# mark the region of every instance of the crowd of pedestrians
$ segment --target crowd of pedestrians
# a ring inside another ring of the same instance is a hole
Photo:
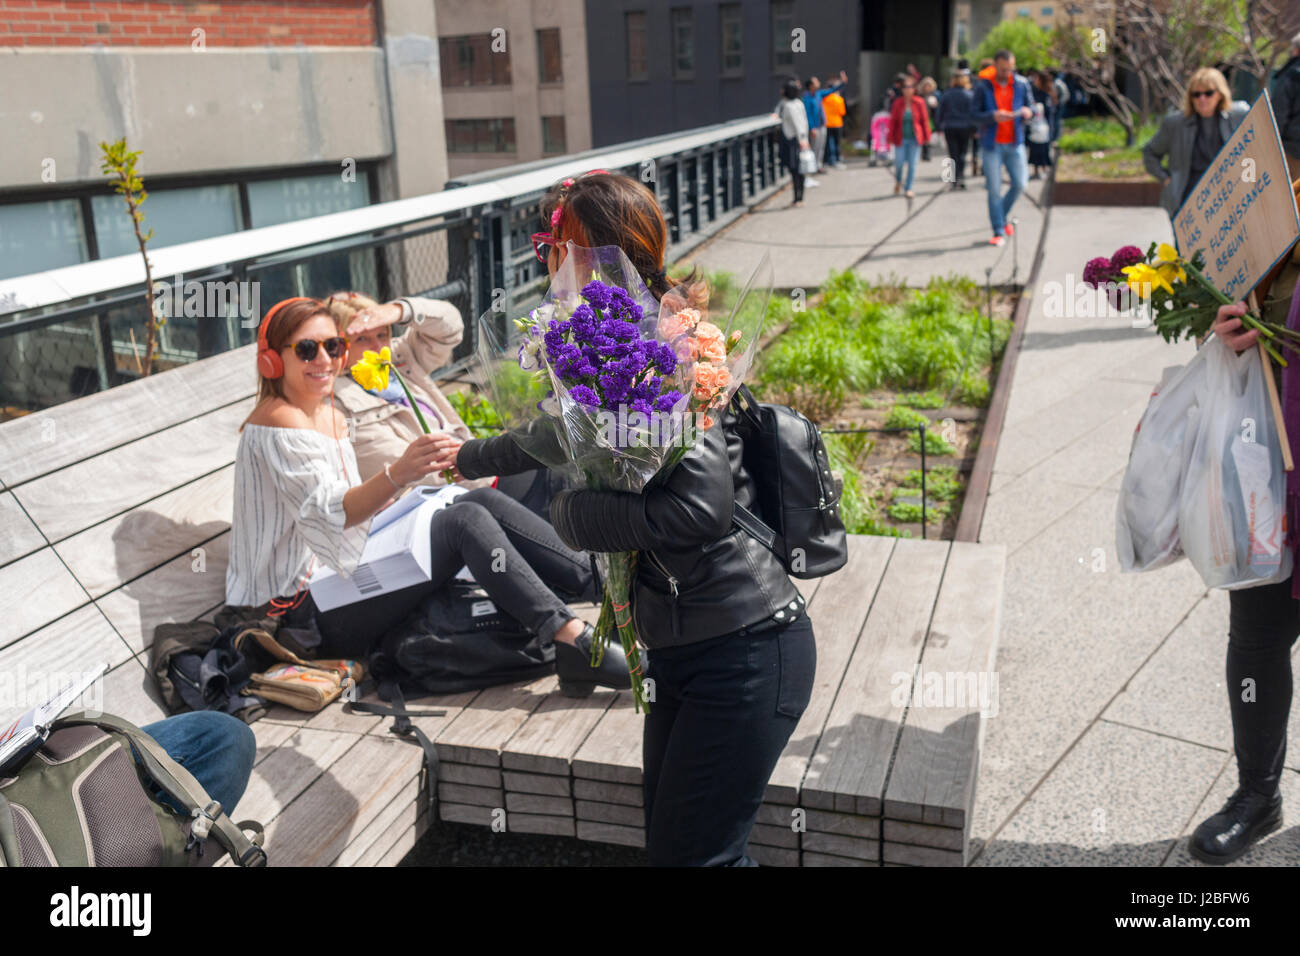
[[[952,190],[967,189],[966,157],[969,150],[971,176],[984,172],[993,245],[1001,245],[1014,230],[1007,217],[1029,179],[1040,179],[1053,164],[1053,144],[1059,139],[1070,90],[1062,77],[1047,70],[1032,69],[1025,76],[1016,71],[1015,55],[1005,49],[982,61],[974,74],[967,60],[961,59],[942,92],[934,77],[925,76],[912,64],[895,76],[869,123],[873,165],[880,160],[893,167],[894,194],[913,199],[917,163],[930,161],[935,134],[941,134],[947,153],[943,178]],[[842,138],[847,108],[842,91],[847,83],[847,74],[841,70],[837,82],[824,88],[815,76],[802,83],[795,77],[786,82],[782,101],[774,112],[782,119],[783,161],[795,182],[793,206],[802,206],[804,188],[819,185],[811,174],[842,167]],[[1003,190],[1004,171],[1010,187]]]

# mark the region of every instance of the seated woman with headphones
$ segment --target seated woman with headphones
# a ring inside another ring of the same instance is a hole
[[[555,640],[562,690],[576,694],[590,693],[593,684],[628,688],[625,661],[620,675],[617,655],[607,655],[600,670],[588,665],[591,631],[547,586],[538,570],[522,557],[507,534],[474,497],[492,489],[469,491],[431,521],[432,569],[430,581],[324,612],[316,610],[306,583],[318,563],[348,575],[357,569],[372,517],[404,487],[451,466],[461,441],[447,434],[419,435],[381,469],[362,481],[344,415],[334,405],[332,390],[348,356],[349,342],[323,302],[299,296],[272,306],[259,328],[257,362],[260,379],[257,404],[242,427],[236,458],[234,509],[226,583],[227,604],[267,608],[272,615],[314,616],[322,637],[321,656],[362,658],[373,644],[466,565],[498,606],[543,640]]]

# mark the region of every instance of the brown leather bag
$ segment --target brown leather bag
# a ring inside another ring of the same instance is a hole
[[[340,696],[350,686],[359,685],[364,676],[362,666],[357,661],[342,659],[307,661],[282,646],[267,631],[250,627],[236,636],[235,645],[241,652],[244,641],[252,640],[264,651],[281,662],[263,672],[252,674],[248,685],[240,692],[245,695],[253,695],[306,712],[319,711]]]

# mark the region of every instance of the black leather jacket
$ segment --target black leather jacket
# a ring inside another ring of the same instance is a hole
[[[642,643],[649,649],[691,644],[743,629],[754,631],[786,623],[803,611],[803,601],[778,559],[752,536],[732,526],[733,504],[757,510],[755,485],[742,461],[743,444],[730,409],[660,485],[642,494],[564,490],[553,499],[550,514],[558,535],[571,547],[597,552],[639,551],[632,595],[635,626]],[[508,436],[467,441],[458,452],[457,469],[466,478],[515,473],[540,466]]]

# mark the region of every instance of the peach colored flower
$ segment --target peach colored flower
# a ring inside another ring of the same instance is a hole
[[[699,324],[700,314],[698,310],[692,309],[685,309],[679,312],[662,317],[659,323],[659,334],[670,341],[689,333]]]

